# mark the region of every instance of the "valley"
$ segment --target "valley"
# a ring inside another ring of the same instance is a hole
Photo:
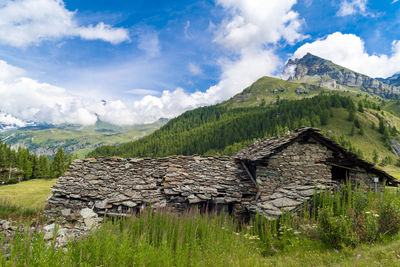
[[[62,147],[66,153],[71,153],[82,159],[93,149],[102,145],[118,144],[134,140],[149,134],[166,123],[167,119],[161,119],[151,124],[127,126],[118,126],[98,121],[94,126],[68,125],[48,125],[24,127],[13,130],[5,131],[0,132],[0,139],[6,142],[14,148],[21,146],[27,148],[31,151],[39,155],[51,156],[55,154],[59,147]]]

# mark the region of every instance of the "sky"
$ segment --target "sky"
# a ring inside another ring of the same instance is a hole
[[[149,123],[161,118],[172,118],[187,110],[201,106],[219,103],[238,93],[262,76],[279,76],[287,60],[304,56],[308,52],[323,57],[341,65],[372,77],[388,77],[400,71],[400,0],[393,0],[251,0],[148,1],[102,0],[0,0],[0,107],[0,122],[22,124],[28,120],[55,124],[70,123],[93,125],[98,119],[118,125],[128,125]]]

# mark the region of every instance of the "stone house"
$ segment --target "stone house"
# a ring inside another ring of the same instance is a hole
[[[246,217],[257,212],[269,217],[278,216],[284,211],[290,211],[298,209],[304,201],[310,199],[316,190],[330,188],[348,180],[354,184],[361,183],[371,187],[377,186],[381,188],[385,185],[398,185],[396,179],[350,152],[320,133],[319,129],[309,128],[302,128],[287,136],[262,139],[245,148],[232,157],[216,156],[175,156],[153,159],[92,158],[74,161],[67,172],[52,187],[53,194],[48,199],[47,213],[57,217],[65,209],[78,210],[86,207],[93,208],[97,214],[122,215],[138,211],[144,207],[150,205],[155,208],[167,207],[175,211],[182,212],[195,205],[204,210],[221,210],[239,217]]]

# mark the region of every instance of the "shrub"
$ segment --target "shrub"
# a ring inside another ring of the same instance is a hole
[[[379,228],[378,233],[381,237],[381,238],[385,236],[392,236],[398,233],[400,229],[400,217],[399,213],[395,208],[392,202],[386,201],[381,201],[378,206],[379,208]]]
[[[319,212],[318,221],[318,234],[320,239],[326,244],[336,248],[341,248],[345,246],[355,246],[358,242],[358,236],[352,230],[352,221],[348,219],[345,215],[334,216],[333,211],[329,208],[324,208]]]

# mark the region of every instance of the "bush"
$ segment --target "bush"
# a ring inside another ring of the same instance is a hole
[[[398,233],[400,229],[400,217],[399,213],[395,208],[392,202],[385,201],[381,201],[379,204],[379,228],[378,233],[381,237],[382,238],[385,236],[392,236]]]
[[[345,246],[355,246],[359,242],[358,237],[352,230],[352,221],[348,219],[345,215],[334,216],[333,211],[329,208],[324,208],[319,212],[318,221],[318,234],[320,239],[326,244],[336,248],[341,248]]]

